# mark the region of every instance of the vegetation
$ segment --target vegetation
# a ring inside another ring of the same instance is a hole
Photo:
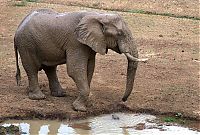
[[[79,6],[84,7],[97,9],[101,9],[111,11],[117,11],[122,12],[137,13],[142,14],[157,15],[166,16],[178,18],[182,18],[196,20],[200,20],[200,18],[199,17],[184,15],[178,15],[171,13],[161,13],[148,11],[142,10],[134,10],[136,9],[129,10],[125,9],[109,8],[105,8],[99,7],[99,3],[95,3],[92,5],[77,3],[71,3],[68,5],[75,6]],[[19,2],[17,2],[13,5],[18,6],[26,6],[27,4],[27,2],[37,2],[40,0],[22,0]]]
[[[28,2],[38,2],[38,0],[25,0]]]
[[[107,8],[97,7],[99,6],[95,4],[94,6],[94,3],[91,7],[90,5],[79,4],[75,3],[77,4],[71,4],[74,6],[79,6],[84,7],[97,9],[101,9],[109,11],[116,11],[121,12],[136,13],[142,14],[155,15],[166,16],[178,18],[182,18],[196,20],[200,20],[200,18],[198,17],[186,15],[178,15],[170,13],[162,13],[147,11],[140,9],[142,10],[134,10],[136,9],[129,10],[123,9],[111,8]]]
[[[162,117],[161,120],[162,122],[166,122],[169,123],[167,122],[172,123],[177,123],[183,125],[188,123],[190,121],[183,118],[181,113],[177,113],[175,116],[170,116]]]
[[[27,5],[27,2],[38,2],[38,0],[22,0],[18,2],[15,1],[14,6],[20,6],[18,7],[25,6]]]
[[[184,15],[184,16],[172,14],[170,13],[160,13],[147,11],[141,10],[129,10],[125,12],[136,13],[144,14],[157,15],[166,16],[178,18],[183,18],[196,20],[200,20],[200,18],[191,16]]]
[[[19,131],[20,133],[19,128],[18,126],[10,125],[11,126],[7,127],[0,126],[0,135],[6,135],[10,134],[19,135],[20,134]]]

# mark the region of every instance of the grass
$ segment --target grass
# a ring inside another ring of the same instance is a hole
[[[87,4],[77,3],[79,2],[73,2],[75,3],[66,4],[69,6],[74,6],[83,7],[97,9],[109,11],[125,12],[132,13],[144,14],[153,15],[167,16],[169,17],[180,18],[189,19],[196,20],[200,20],[200,18],[199,17],[184,15],[177,15],[170,13],[159,13],[155,12],[147,11],[140,9],[142,10],[134,10],[136,9],[128,10],[124,9],[110,8],[98,7],[98,4],[91,5]]]
[[[14,6],[22,7],[27,5],[28,2],[38,2],[38,0],[22,0],[19,2],[15,2]]]
[[[25,0],[28,2],[38,2],[38,0]]]
[[[161,117],[161,121],[163,122],[172,123],[177,123],[183,125],[188,123],[189,121],[183,118],[181,113],[178,113],[174,116],[169,116]]]
[[[198,17],[183,15],[184,16],[178,15],[177,15],[170,13],[160,13],[148,11],[142,10],[133,10],[135,9],[131,10],[122,9],[112,8],[101,8],[97,6],[92,6],[81,4],[80,4],[76,3],[78,4],[73,4],[73,6],[79,6],[89,8],[97,9],[101,9],[109,11],[114,11],[123,12],[134,13],[143,14],[154,15],[167,16],[177,18],[182,18],[196,20],[200,20],[200,18]]]
[[[160,13],[147,11],[141,10],[128,10],[124,12],[137,13],[143,14],[156,15],[167,16],[171,17],[180,18],[190,19],[195,20],[200,20],[200,18],[198,17],[189,16],[185,15],[181,16],[182,15],[177,15],[170,13]]]
[[[176,122],[177,121],[176,118],[172,117],[164,117],[162,120],[162,121],[167,122]]]
[[[15,3],[14,2],[14,6],[23,7],[21,6],[26,6],[27,5],[27,1],[26,0],[22,0],[22,1]]]
[[[185,119],[181,118],[173,117],[165,117],[161,119],[162,122],[173,123],[177,123],[181,125],[184,125],[188,123],[189,121]]]
[[[142,10],[134,10],[136,9],[128,10],[124,9],[110,8],[102,8],[98,6],[98,3],[91,6],[92,5],[85,4],[87,5],[79,3],[76,2],[67,4],[69,6],[77,6],[96,9],[101,9],[109,11],[116,11],[121,12],[136,13],[141,14],[156,15],[165,16],[177,18],[191,19],[194,20],[200,20],[200,18],[199,17],[184,15],[178,15],[170,13],[160,13],[148,11]],[[19,3],[16,3],[15,6],[26,6],[27,4],[27,2],[37,2],[40,0],[23,0]]]

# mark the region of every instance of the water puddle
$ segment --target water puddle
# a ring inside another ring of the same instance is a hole
[[[166,125],[155,123],[156,117],[152,115],[142,114],[133,114],[121,113],[117,113],[115,114],[111,114],[105,115],[89,118],[85,120],[73,121],[67,121],[45,120],[10,120],[6,121],[0,125],[7,127],[11,125],[11,124],[19,127],[20,129],[21,134],[26,135],[32,135],[36,134],[43,135],[94,135],[98,134],[121,135],[151,135],[149,134],[158,135],[200,135],[200,132],[184,127],[172,125]]]

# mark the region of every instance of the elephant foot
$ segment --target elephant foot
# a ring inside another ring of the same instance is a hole
[[[39,90],[40,91],[33,92],[29,92],[28,96],[29,96],[30,99],[35,100],[41,100],[46,98],[46,96]]]
[[[83,101],[82,101],[79,99],[81,98],[77,99],[73,102],[73,106],[74,110],[79,111],[86,112],[87,110],[85,105]]]
[[[66,96],[66,92],[61,88],[62,89],[59,89],[55,91],[56,90],[52,91],[51,90],[51,95],[57,97],[62,97]]]

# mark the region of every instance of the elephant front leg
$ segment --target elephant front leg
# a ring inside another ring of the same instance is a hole
[[[86,102],[88,99],[90,91],[89,90],[88,80],[87,69],[88,59],[87,55],[82,54],[78,54],[80,55],[78,56],[74,54],[72,54],[67,56],[67,67],[68,75],[73,79],[76,84],[77,88],[79,91],[80,92],[78,98],[73,102],[73,106],[75,110],[80,111],[86,111],[86,105],[85,107]],[[79,53],[81,53],[80,51]]]
[[[94,71],[95,65],[95,57],[96,53],[95,52],[91,52],[90,59],[89,57],[87,71],[88,80],[89,88],[92,80],[92,79]]]

